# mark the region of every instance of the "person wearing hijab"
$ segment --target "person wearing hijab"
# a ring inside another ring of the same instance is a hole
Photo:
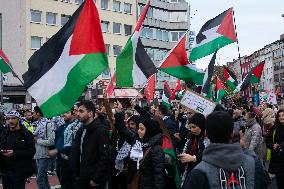
[[[187,139],[184,145],[183,151],[182,153],[178,155],[178,157],[181,163],[185,165],[184,172],[182,178],[182,183],[186,176],[202,159],[202,153],[205,148],[205,119],[204,115],[199,113],[195,113],[192,117],[189,118],[187,127],[190,131],[187,136]]]
[[[115,161],[115,167],[118,171],[122,168],[124,159],[129,156],[129,160],[127,164],[127,177],[128,189],[164,189],[164,179],[163,175],[165,160],[165,156],[161,146],[162,144],[162,131],[158,122],[152,118],[142,119],[138,126],[138,130],[135,134],[125,127],[123,119],[124,118],[123,113],[119,112],[115,114],[115,127],[121,136],[130,146],[123,148],[119,151]]]

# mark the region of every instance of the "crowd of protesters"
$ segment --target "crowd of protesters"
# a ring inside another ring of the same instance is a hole
[[[278,188],[284,188],[284,108],[277,110],[270,103],[258,107],[251,105],[224,107],[220,105],[216,106],[215,111],[206,117],[205,116],[182,107],[177,103],[169,109],[162,104],[149,107],[140,107],[136,101],[131,101],[131,105],[125,107],[118,101],[110,102],[105,98],[102,104],[98,105],[90,101],[83,101],[76,103],[72,109],[61,116],[50,119],[44,117],[39,107],[19,113],[16,109],[0,116],[0,173],[4,189],[24,189],[29,177],[35,174],[39,189],[50,189],[48,178],[52,165],[56,165],[54,169],[63,189],[177,189],[220,189],[231,188],[264,189],[270,185],[272,176],[276,178]]]

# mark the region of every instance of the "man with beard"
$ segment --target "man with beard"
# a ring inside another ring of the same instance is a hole
[[[12,111],[7,114],[7,123],[8,127],[1,133],[0,140],[0,147],[1,151],[0,160],[0,170],[2,174],[2,183],[4,189],[25,189],[25,182],[28,177],[32,175],[33,171],[33,157],[35,153],[35,145],[32,133],[25,128],[20,122],[20,118],[21,118],[20,114],[16,111]]]
[[[75,184],[77,188],[90,189],[88,188],[105,189],[106,181],[109,179],[111,167],[110,168],[111,160],[111,156],[110,141],[105,121],[101,120],[95,113],[95,108],[93,103],[89,101],[85,101],[78,104],[78,110],[77,114],[79,118],[83,125],[78,131],[75,138],[74,142],[72,146],[71,157],[71,167],[73,168],[75,179]]]

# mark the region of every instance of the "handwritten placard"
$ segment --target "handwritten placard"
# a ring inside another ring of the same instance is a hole
[[[192,110],[200,113],[206,116],[213,112],[214,109],[216,105],[214,102],[209,100],[205,98],[199,94],[189,90],[188,89],[181,100],[181,104]]]

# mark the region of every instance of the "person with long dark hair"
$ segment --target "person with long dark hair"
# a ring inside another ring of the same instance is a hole
[[[284,188],[284,110],[282,109],[277,112],[277,113],[274,127],[271,128],[268,135],[266,145],[271,151],[271,156],[270,163],[268,171],[271,173],[276,175],[276,179],[278,188]]]

